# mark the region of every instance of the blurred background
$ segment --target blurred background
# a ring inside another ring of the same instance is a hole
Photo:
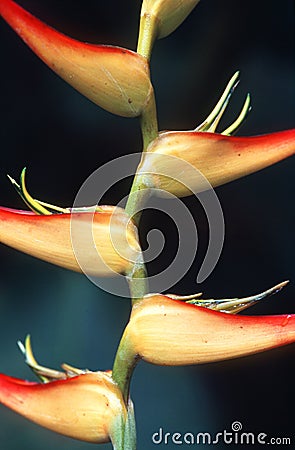
[[[153,84],[156,92],[160,130],[192,129],[208,115],[233,73],[239,68],[242,79],[220,126],[221,131],[238,113],[247,92],[251,92],[253,109],[238,135],[262,134],[294,127],[295,111],[294,2],[269,0],[238,2],[231,0],[203,0],[175,33],[156,43],[151,62]],[[50,203],[67,206],[71,205],[81,184],[98,167],[116,157],[140,151],[141,139],[138,120],[117,117],[100,109],[79,94],[53,73],[34,55],[5,23],[1,20],[1,142],[0,175],[1,205],[16,208],[24,207],[7,178],[7,173],[17,179],[23,166],[27,166],[27,184],[31,194]],[[241,421],[244,431],[263,432],[272,437],[294,437],[294,345],[250,357],[201,366],[168,368],[140,363],[135,371],[131,390],[136,409],[139,450],[152,450],[152,435],[161,427],[168,432],[217,432],[231,429],[232,422]],[[63,362],[94,370],[111,368],[115,352],[130,311],[128,300],[112,296],[99,289],[82,275],[70,272],[1,246],[0,251],[0,372],[21,378],[34,380],[16,345],[16,341],[31,332],[36,357],[41,364],[56,368]],[[252,309],[249,314],[270,314],[295,313],[294,215],[295,159],[291,158],[263,171],[216,189],[224,213],[226,232],[223,252],[215,270],[205,282],[197,286],[195,280],[207,243],[207,225],[196,199],[184,199],[198,225],[199,251],[194,265],[185,278],[169,291],[181,294],[203,291],[206,298],[238,297],[258,293],[285,279],[292,280],[284,291]],[[54,0],[24,0],[19,3],[44,21],[71,36],[84,41],[136,48],[140,1]],[[0,445],[3,450],[86,450],[90,445],[59,436],[30,423],[1,406],[0,411]],[[176,244],[173,226],[161,214],[148,211],[146,215],[141,237],[160,223],[167,237],[163,256],[148,268],[156,273],[173,253]],[[129,192],[130,179],[104,196],[105,203],[114,204]],[[101,445],[102,450],[109,450],[111,445]],[[175,448],[172,443],[158,447]]]

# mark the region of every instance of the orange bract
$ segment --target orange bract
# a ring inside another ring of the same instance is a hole
[[[108,373],[104,372],[94,372],[81,375],[64,380],[55,381],[45,384],[40,384],[21,380],[0,374],[0,402],[30,420],[44,427],[61,434],[80,440],[96,443],[109,442],[117,418],[121,416],[124,421],[126,415],[126,411],[121,392]]]
[[[92,101],[103,108],[115,114],[128,117],[134,117],[141,114],[153,91],[149,76],[149,68],[147,60],[136,53],[126,49],[117,47],[83,43],[66,36],[43,23],[11,0],[0,0],[0,14],[34,52],[53,70],[67,82]]]
[[[228,359],[260,352],[266,350],[295,342],[295,315],[261,316],[241,316],[218,312],[172,299],[163,295],[157,294],[145,298],[134,307],[129,324],[128,324],[123,338],[141,358],[153,364],[166,365],[183,365],[205,363]]]
[[[295,154],[295,129],[260,136],[246,137],[235,137],[212,133],[190,131],[186,132],[172,131],[160,133],[159,137],[152,142],[143,156],[140,172],[150,178],[154,187],[171,193],[179,197],[191,195],[192,191],[196,193],[208,189],[208,181],[214,187],[221,185],[262,169]]]
[[[95,276],[112,276],[118,273],[126,273],[133,265],[140,251],[136,228],[123,209],[101,205],[100,211],[89,213],[55,214],[43,216],[20,211],[11,210],[4,208],[0,208],[0,242],[36,257],[68,269],[81,272]]]

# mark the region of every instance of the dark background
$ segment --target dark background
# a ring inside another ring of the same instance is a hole
[[[203,0],[179,29],[169,37],[157,42],[152,57],[152,76],[157,98],[160,129],[191,129],[209,113],[230,77],[238,68],[241,72],[241,82],[223,122],[225,126],[237,114],[247,92],[251,92],[253,109],[239,135],[261,134],[295,127],[294,2],[269,0],[238,2],[231,0]],[[100,165],[122,155],[140,151],[141,140],[138,120],[117,117],[102,110],[76,92],[47,68],[1,20],[1,127],[0,188],[2,205],[17,208],[24,207],[6,178],[6,172],[17,178],[22,168],[27,165],[28,187],[36,197],[61,205],[71,205],[82,182]],[[137,367],[132,384],[132,395],[136,408],[139,450],[152,450],[151,435],[161,427],[166,431],[216,432],[231,428],[232,421],[240,420],[245,431],[266,433],[271,437],[294,437],[294,345],[262,354],[226,362],[182,368],[163,368],[142,363]],[[36,355],[42,364],[55,367],[64,361],[77,366],[97,370],[111,367],[117,344],[129,314],[129,301],[102,292],[82,275],[63,270],[1,246],[0,301],[0,371],[21,378],[33,379],[16,346],[16,341],[31,332]],[[243,296],[256,293],[286,279],[292,280],[281,294],[252,309],[251,314],[295,313],[294,218],[294,159],[289,159],[263,171],[217,189],[226,221],[226,238],[223,252],[215,271],[200,287],[194,281],[198,263],[173,290],[182,294],[202,290],[207,298]],[[141,1],[49,1],[26,0],[18,2],[48,23],[69,35],[88,42],[113,44],[135,49]],[[90,444],[80,443],[44,430],[2,407],[0,411],[0,443],[2,450],[80,450],[90,448]],[[147,214],[144,230],[157,226],[157,215]],[[200,219],[201,254],[206,245],[206,228]],[[121,198],[117,189],[104,200],[112,205]],[[195,200],[185,199],[186,203],[197,217],[198,209]],[[121,194],[128,194],[129,180],[121,188]],[[167,222],[167,240],[172,236]],[[173,449],[174,445],[163,445],[159,448]]]

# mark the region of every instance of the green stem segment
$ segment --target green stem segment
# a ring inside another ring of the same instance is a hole
[[[149,183],[144,175],[140,175],[136,174],[129,194],[125,210],[137,226],[139,225],[142,210],[150,194],[150,188]],[[141,126],[143,141],[143,152],[145,152],[150,144],[158,135],[158,125],[157,120],[156,105],[154,96],[154,92],[152,92],[141,117]],[[140,259],[134,266],[128,278],[130,290],[132,298],[132,303],[134,304],[144,296],[148,292],[147,273],[143,259]]]
[[[149,185],[144,178],[144,176],[136,174],[134,178],[133,182],[128,198],[125,209],[126,213],[130,216],[137,227],[139,226],[140,219],[142,210],[151,193]]]
[[[140,176],[136,174],[130,191],[125,209],[127,213],[133,220],[137,226],[139,225],[140,215],[140,211],[142,210],[145,203],[150,194],[149,184],[143,175]],[[149,145],[158,135],[158,128],[156,104],[153,90],[140,119],[143,143],[143,152],[147,151]]]
[[[140,26],[138,39],[137,52],[141,55],[145,57],[149,60],[151,56],[153,45],[157,35],[158,20],[154,16],[147,14],[143,14],[140,19]]]
[[[116,355],[112,371],[112,376],[118,385],[123,395],[124,400],[127,406],[128,404],[130,382],[133,371],[137,363],[138,359],[137,355],[134,351],[131,344],[128,339],[124,339],[125,335],[124,333],[119,346]]]
[[[127,278],[129,283],[129,287],[132,299],[132,305],[136,304],[139,301],[148,293],[148,282],[147,273],[145,265],[143,261],[140,261],[134,265],[132,272]]]
[[[141,128],[143,140],[143,152],[145,152],[150,144],[158,135],[158,130],[157,111],[155,98],[153,89],[152,90],[144,109],[141,116]]]

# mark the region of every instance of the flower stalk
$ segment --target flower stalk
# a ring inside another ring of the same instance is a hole
[[[137,53],[143,56],[149,60],[151,57],[153,47],[156,37],[157,31],[157,20],[154,16],[149,14],[144,13],[141,15],[137,49]]]
[[[134,350],[133,346],[129,342],[122,338],[118,347],[115,358],[112,370],[112,376],[114,380],[119,387],[126,405],[128,403],[130,387],[130,383],[132,375],[137,363],[140,358],[139,357]]]

